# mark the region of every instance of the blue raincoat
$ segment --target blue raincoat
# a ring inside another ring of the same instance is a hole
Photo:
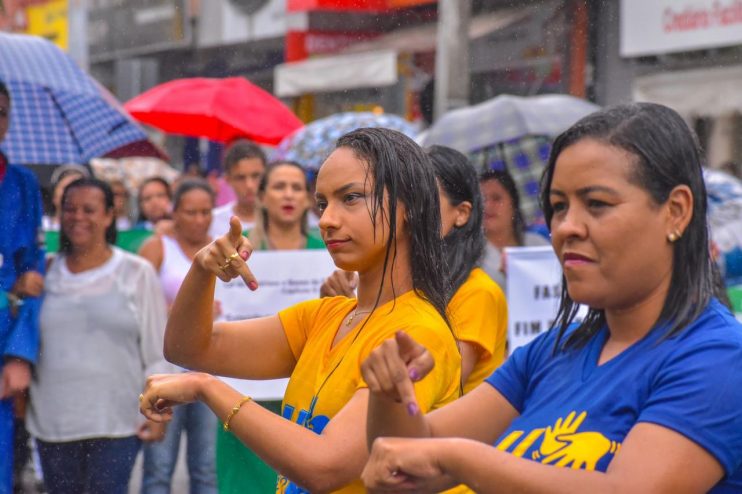
[[[0,186],[0,350],[2,354],[1,367],[7,358],[18,357],[35,364],[38,355],[39,345],[39,321],[40,298],[26,298],[15,314],[11,313],[7,295],[18,277],[26,271],[35,270],[44,273],[44,254],[40,244],[41,222],[41,199],[39,186],[35,177],[30,171],[18,166],[8,165]],[[11,399],[0,401],[0,494],[12,493],[13,412]],[[7,162],[4,156],[0,155],[0,162]]]

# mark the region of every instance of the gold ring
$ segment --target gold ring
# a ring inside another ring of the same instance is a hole
[[[219,267],[220,270],[224,271],[231,266],[231,262],[226,262],[224,265],[220,266]]]
[[[230,262],[235,259],[236,259],[240,256],[238,252],[234,252],[227,258]]]

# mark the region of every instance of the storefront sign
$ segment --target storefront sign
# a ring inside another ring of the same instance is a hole
[[[186,0],[91,0],[91,4],[88,8],[88,44],[91,60],[105,60],[120,55],[137,55],[165,49],[186,46],[190,43],[191,34],[186,12]]]
[[[330,11],[384,11],[389,8],[387,0],[287,0],[287,12],[294,12],[323,10]]]
[[[620,54],[625,57],[633,57],[737,45],[742,44],[742,0],[621,0],[620,34]]]
[[[259,289],[251,293],[240,277],[228,283],[217,282],[215,297],[221,305],[221,320],[230,321],[262,317],[276,314],[280,311],[297,303],[319,297],[319,290],[322,283],[336,268],[327,250],[316,250],[259,252],[253,253],[249,261],[249,265],[259,284]],[[254,381],[225,378],[223,380],[242,393],[252,396],[255,400],[281,400],[289,379]]]
[[[562,270],[551,246],[541,246],[539,247],[518,247],[505,249],[507,264],[508,339],[510,354],[517,348],[526,344],[550,328],[556,315],[561,295]]]
[[[299,31],[291,30],[286,33],[285,50],[285,58],[287,62],[291,62],[298,61],[320,55],[325,55],[335,53],[356,43],[369,40],[379,36],[381,34],[376,32],[358,32],[354,33],[323,31]]]

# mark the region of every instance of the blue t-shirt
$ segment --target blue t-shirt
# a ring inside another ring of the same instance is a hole
[[[698,319],[672,338],[662,339],[668,327],[660,325],[619,355],[599,366],[597,361],[609,333],[605,327],[583,347],[553,354],[556,330],[542,334],[530,344],[516,350],[508,360],[486,380],[502,394],[520,414],[495,444],[498,449],[545,464],[590,470],[605,471],[632,427],[639,422],[654,423],[678,432],[706,449],[724,468],[726,476],[711,492],[742,492],[742,326],[718,300],[712,300]]]

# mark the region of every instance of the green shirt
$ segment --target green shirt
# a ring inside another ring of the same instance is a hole
[[[151,236],[154,232],[144,229],[135,229],[131,230],[117,231],[116,245],[121,248],[129,252],[136,253],[145,240]],[[60,231],[45,231],[45,245],[47,253],[55,253],[59,251],[60,243]]]
[[[313,232],[307,232],[307,240],[304,249],[308,249],[312,250],[319,249],[324,249],[325,245],[319,236],[315,236]],[[271,250],[268,245],[266,241],[263,241],[260,246],[255,249],[263,251],[266,250]],[[250,232],[243,232],[246,237]]]

